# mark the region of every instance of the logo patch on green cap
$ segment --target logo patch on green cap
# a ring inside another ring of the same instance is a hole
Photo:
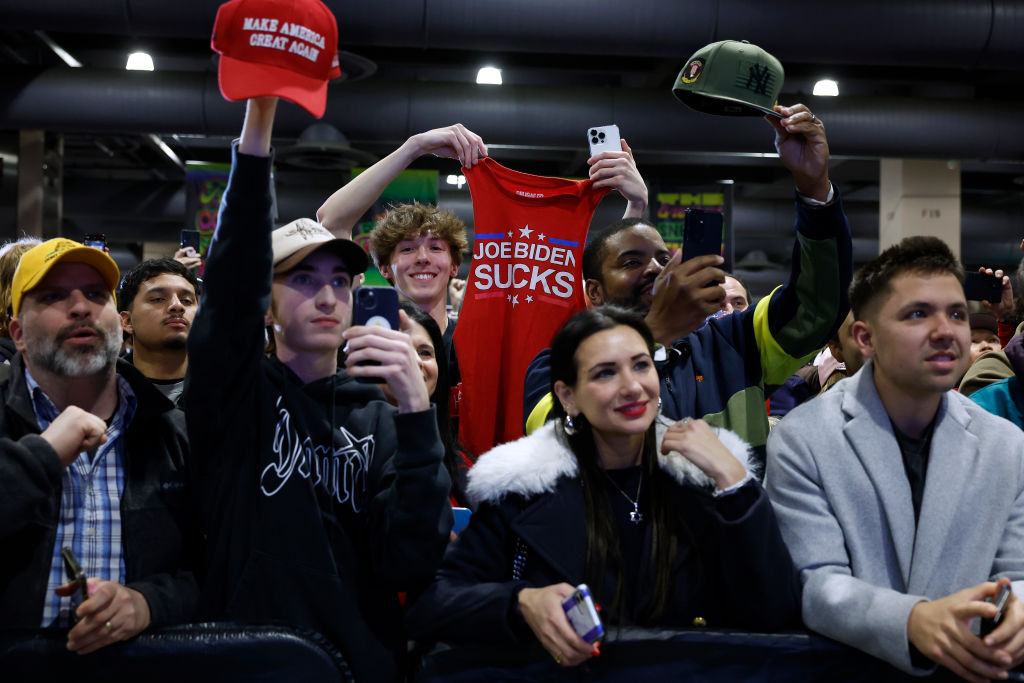
[[[691,56],[679,74],[673,87],[673,93],[680,101],[701,112],[723,115],[779,115],[773,111],[784,81],[784,70],[779,60],[761,48],[744,41],[725,40],[706,45]]]

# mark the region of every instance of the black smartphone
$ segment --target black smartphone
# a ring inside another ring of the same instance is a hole
[[[87,578],[73,550],[69,546],[64,546],[61,551],[66,575],[69,581],[77,583],[77,589],[80,595],[80,601],[84,602],[88,597]]]
[[[105,234],[101,233],[90,233],[84,235],[83,245],[95,248],[104,251],[106,247],[106,241]]]
[[[1004,616],[1006,605],[1011,594],[1011,585],[1005,585],[1000,588],[999,593],[994,597],[988,597],[984,601],[994,603],[997,607],[998,611],[996,616],[992,618],[982,618],[980,624],[979,637],[983,638],[993,631],[1001,622]]]
[[[716,211],[707,211],[699,209],[687,209],[684,221],[684,228],[682,244],[682,260],[688,260],[703,255],[711,254],[724,255],[724,225],[723,214]]]
[[[999,303],[1002,298],[1002,279],[994,276],[978,272],[969,272],[966,273],[963,287],[966,299],[974,301],[988,301],[992,303]]]
[[[353,325],[378,326],[395,330],[399,330],[398,299],[397,290],[391,287],[384,287],[362,286],[355,290],[354,297]],[[383,384],[385,379],[378,377],[359,377],[358,382]],[[377,361],[364,361],[361,365],[379,365]]]
[[[185,248],[192,247],[197,255],[200,253],[200,233],[198,230],[186,229],[182,229],[180,235],[180,244],[181,248]]]

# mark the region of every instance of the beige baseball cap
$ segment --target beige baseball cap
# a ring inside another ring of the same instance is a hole
[[[333,250],[341,259],[352,276],[365,272],[370,263],[368,254],[356,243],[348,239],[338,238],[317,221],[307,218],[299,218],[273,231],[272,236],[272,246],[274,270],[275,274],[287,272],[296,266],[309,255],[318,249],[325,248]]]

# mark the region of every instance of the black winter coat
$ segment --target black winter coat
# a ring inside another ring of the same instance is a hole
[[[131,365],[119,360],[116,371],[129,382],[139,404],[124,437],[124,489],[121,501],[122,537],[127,586],[144,594],[151,611],[151,626],[190,621],[196,609],[198,591],[193,571],[199,556],[199,535],[187,484],[186,460],[189,453],[183,414]],[[60,507],[63,468],[54,450],[41,436],[29,394],[21,359],[19,354],[12,359],[10,379],[0,385],[0,548],[0,626],[38,628],[42,617]]]

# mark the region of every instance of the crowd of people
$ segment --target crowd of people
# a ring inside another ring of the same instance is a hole
[[[459,123],[418,134],[330,196],[313,217],[274,226],[271,140],[279,100],[265,95],[249,99],[201,283],[194,253],[146,261],[122,275],[107,253],[63,238],[17,241],[0,251],[0,542],[0,627],[63,629],[69,650],[85,655],[161,625],[202,621],[280,622],[319,632],[340,650],[357,681],[401,681],[412,672],[409,642],[489,643],[522,648],[571,668],[601,653],[571,625],[562,606],[584,582],[600,606],[606,634],[630,626],[768,631],[808,628],[919,675],[943,667],[969,680],[1003,679],[1024,657],[1024,445],[1024,343],[1010,273],[981,269],[1002,282],[1002,300],[972,313],[963,291],[964,268],[937,237],[905,238],[854,273],[849,225],[830,172],[824,123],[802,104],[776,107],[766,129],[795,185],[793,258],[788,280],[756,303],[717,254],[685,258],[645,219],[648,191],[627,144],[589,159],[591,191],[617,191],[627,202],[623,220],[591,230],[579,261],[586,307],[566,319],[523,375],[523,437],[475,454],[460,442],[460,362],[489,351],[456,339],[448,303],[473,291],[455,278],[469,245],[465,226],[449,212],[420,203],[391,206],[370,236],[369,254],[351,239],[353,226],[399,173],[425,153],[450,158],[469,170],[489,156],[483,139]],[[372,260],[401,297],[398,328],[353,324],[353,296]],[[998,615],[992,600],[1006,585],[1012,588],[996,628],[979,635],[977,623]],[[88,580],[85,592],[66,574],[64,549],[74,554]],[[453,533],[453,509],[471,508],[468,526]]]

